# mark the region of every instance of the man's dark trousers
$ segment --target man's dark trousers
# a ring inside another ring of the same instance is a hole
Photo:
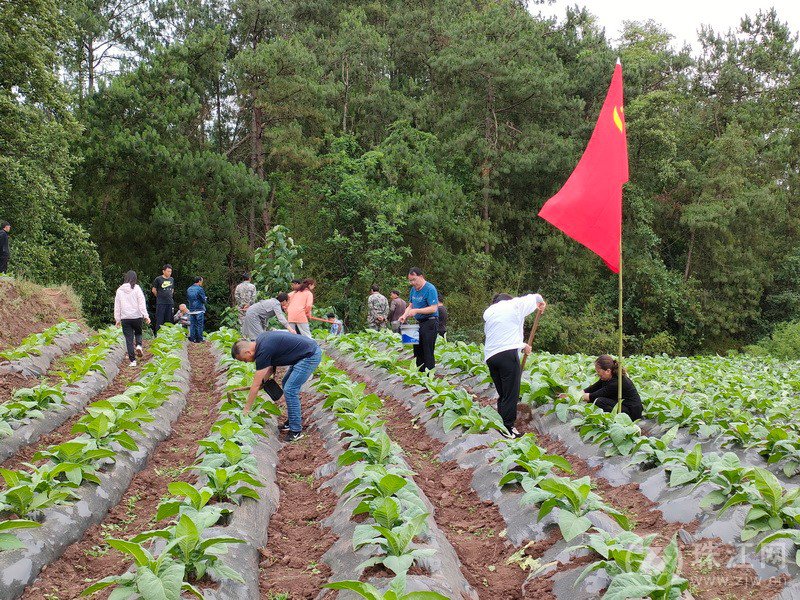
[[[172,323],[172,319],[174,312],[174,304],[157,304],[156,309],[156,316],[153,329],[156,336],[160,326],[166,323]]]
[[[435,367],[435,360],[434,353],[438,327],[438,319],[433,317],[419,322],[419,343],[413,346],[413,352],[418,370],[433,370]]]
[[[10,255],[8,254],[0,254],[0,273],[4,273],[7,272],[8,264]]]
[[[515,348],[494,354],[486,361],[492,379],[498,394],[498,402],[497,409],[509,433],[516,422],[517,414],[517,406],[520,394],[521,367],[519,357],[519,351]]]

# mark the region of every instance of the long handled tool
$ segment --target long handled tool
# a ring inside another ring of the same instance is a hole
[[[283,394],[283,391],[280,386],[273,378],[269,379],[265,379],[262,385],[262,390],[268,394],[273,401],[277,402]],[[234,392],[245,391],[250,389],[250,386],[242,386],[227,391],[227,397],[228,401],[232,401],[232,396]],[[273,382],[270,386],[269,382]]]
[[[528,339],[527,344],[532,347],[533,340],[538,327],[540,317],[542,313],[541,309],[537,309],[535,317],[533,326]],[[521,369],[524,370],[528,355],[524,354],[522,360],[521,365]]]
[[[244,391],[250,389],[250,386],[241,386],[243,387],[238,387],[227,391],[227,399],[228,401],[232,401],[232,397],[234,392]]]

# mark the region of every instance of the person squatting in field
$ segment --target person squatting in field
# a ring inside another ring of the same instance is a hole
[[[598,381],[584,390],[583,401],[591,402],[606,412],[611,412],[617,404],[619,363],[609,355],[605,354],[599,356],[596,360],[594,366],[599,377]],[[629,416],[633,421],[642,418],[643,408],[640,396],[633,383],[623,368],[622,391],[622,402],[621,411]]]
[[[255,362],[256,370],[243,413],[248,414],[264,380],[274,377],[276,367],[288,366],[289,368],[283,378],[282,385],[287,407],[287,421],[282,425],[281,430],[287,432],[287,441],[294,441],[303,437],[300,395],[300,391],[304,383],[309,379],[322,360],[322,351],[317,342],[310,338],[287,331],[268,331],[258,335],[255,341],[239,340],[233,346],[231,352],[233,358],[246,362]]]
[[[418,370],[433,370],[435,366],[435,358],[434,354],[438,328],[438,293],[434,285],[426,280],[421,269],[414,267],[408,271],[408,280],[410,285],[409,302],[404,312],[398,319],[400,323],[405,323],[409,317],[414,317],[419,324],[419,342],[413,346],[413,352]]]
[[[517,408],[520,396],[520,385],[522,372],[519,353],[521,349],[527,356],[531,351],[531,347],[525,343],[523,330],[525,318],[536,310],[544,311],[547,305],[540,294],[530,294],[515,298],[508,294],[501,293],[494,296],[491,304],[484,312],[483,316],[485,323],[485,359],[493,382],[498,393],[497,409],[508,432],[508,437],[515,438],[521,435],[515,427]]]

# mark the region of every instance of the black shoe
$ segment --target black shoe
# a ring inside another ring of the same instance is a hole
[[[288,418],[283,424],[279,426],[279,431],[282,432],[286,432],[290,431],[289,423]]]
[[[301,431],[293,432],[295,431],[290,431],[287,436],[285,441],[287,442],[287,443],[296,441],[301,439],[305,437],[305,434]]]

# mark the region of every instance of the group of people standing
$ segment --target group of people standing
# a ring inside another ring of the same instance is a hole
[[[287,442],[302,438],[300,389],[320,363],[322,355],[319,345],[313,340],[309,322],[315,320],[330,323],[332,332],[341,334],[344,326],[332,313],[325,320],[312,315],[316,281],[310,278],[291,281],[291,291],[278,293],[272,298],[257,300],[257,289],[246,272],[234,292],[243,339],[233,345],[232,356],[237,359],[256,363],[256,371],[245,408],[247,413],[263,383],[275,377],[276,367],[288,367],[282,381],[288,417],[280,429],[287,433]],[[543,312],[547,305],[540,294],[532,294],[516,297],[502,293],[494,296],[491,304],[483,313],[485,338],[484,357],[498,394],[497,409],[503,421],[508,438],[521,435],[515,426],[522,374],[520,354],[530,354],[531,348],[522,337],[525,318],[537,310]],[[414,267],[408,271],[409,294],[407,303],[396,289],[390,292],[390,302],[374,284],[367,300],[369,328],[379,330],[389,327],[397,333],[412,317],[418,323],[418,343],[413,345],[413,354],[419,370],[433,370],[435,366],[435,346],[438,337],[446,334],[447,310],[435,286],[426,279],[421,269]],[[201,276],[186,291],[187,305],[182,305],[174,315],[174,282],[171,265],[164,265],[161,275],[154,280],[151,291],[156,301],[154,332],[166,321],[188,322],[191,342],[203,341],[204,316],[207,300]],[[619,377],[623,377],[621,410],[635,420],[642,416],[642,403],[634,385],[611,356],[602,355],[594,362],[599,381],[585,390],[583,399],[610,413],[615,407]],[[128,271],[115,297],[115,322],[123,328],[131,366],[135,366],[137,357],[142,355],[142,323],[150,323],[145,298],[134,271]],[[284,330],[267,331],[268,323],[274,316]]]
[[[176,312],[174,308],[174,298],[175,284],[170,263],[162,266],[162,274],[154,279],[151,290],[156,305],[154,322],[150,319],[144,294],[138,282],[137,272],[131,270],[125,274],[123,282],[115,292],[114,315],[116,325],[122,327],[131,367],[137,365],[136,358],[142,356],[143,323],[152,324],[153,332],[157,337],[159,328],[166,323],[178,323],[189,328],[189,342],[199,343],[203,341],[207,296],[204,289],[204,281],[202,277],[194,277],[193,283],[186,291],[187,304],[181,304]]]
[[[399,332],[401,324],[400,318],[406,310],[408,303],[400,297],[400,292],[396,290],[390,290],[390,301],[381,293],[379,285],[372,285],[370,293],[367,299],[367,323],[369,328],[378,331],[390,327],[393,332]],[[437,290],[437,335],[442,337],[446,336],[448,312],[443,302],[443,297]]]
[[[238,309],[240,327],[243,337],[252,340],[265,331],[269,320],[274,317],[285,330],[311,339],[310,321],[319,321],[341,326],[341,321],[336,320],[334,315],[329,315],[327,320],[312,315],[316,282],[313,278],[291,281],[291,291],[278,293],[275,297],[257,301],[257,288],[252,282],[250,274],[244,273],[234,292],[234,300]]]

